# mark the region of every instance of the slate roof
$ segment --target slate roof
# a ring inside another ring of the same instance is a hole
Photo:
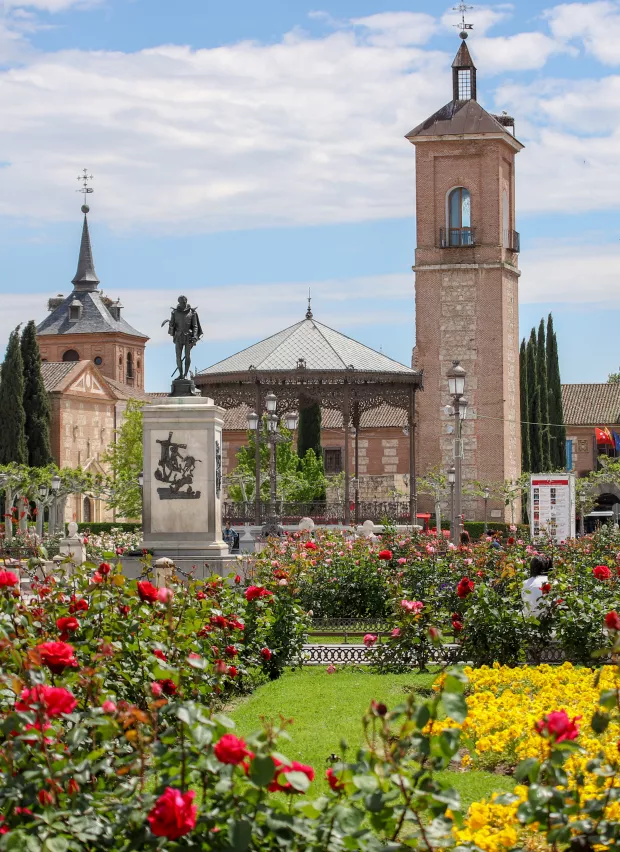
[[[305,359],[307,369],[321,371],[344,371],[350,366],[361,372],[395,373],[416,375],[416,371],[318,322],[311,316],[298,323],[223,360],[200,372],[199,375],[210,375],[240,373],[247,373],[251,366],[261,371],[280,371],[296,370],[299,358]]]
[[[616,425],[620,424],[620,383],[588,383],[586,384],[567,384],[562,386],[562,396],[564,419],[567,426],[593,426]]]
[[[76,367],[80,366],[81,362],[42,362],[41,367],[41,371],[45,389],[48,393],[56,390]]]
[[[132,399],[143,402],[151,402],[151,395],[140,389],[131,387],[121,382],[105,377],[106,382],[110,385],[116,396],[120,399],[128,400]]]
[[[418,137],[431,136],[479,134],[501,134],[505,136],[514,144],[522,145],[489,113],[475,100],[471,99],[466,101],[458,100],[451,101],[407,134],[406,138],[410,140]]]
[[[407,424],[407,414],[404,410],[393,407],[386,404],[382,404],[376,408],[362,413],[360,425],[360,429],[383,428],[393,427],[402,428]],[[249,406],[243,405],[232,409],[228,409],[224,416],[224,431],[247,431],[247,415],[249,411]],[[343,429],[342,413],[334,409],[322,408],[322,429]]]
[[[112,332],[123,333],[148,340],[148,336],[138,331],[122,318],[115,320],[103,301],[103,294],[98,290],[79,291],[75,290],[37,326],[37,335],[86,334],[101,332],[106,333]],[[82,304],[82,310],[81,317],[75,321],[69,321],[69,305],[77,300]]]

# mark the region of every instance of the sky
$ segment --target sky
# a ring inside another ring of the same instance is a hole
[[[0,0],[0,349],[17,323],[45,317],[48,296],[71,292],[82,224],[77,177],[83,168],[94,175],[89,218],[95,263],[103,292],[122,301],[126,320],[150,337],[146,362],[147,390],[167,390],[174,358],[162,322],[181,291],[198,307],[206,338],[193,351],[194,366],[201,369],[303,318],[309,289],[315,318],[408,365],[414,343],[415,154],[404,134],[451,99],[450,65],[458,47],[458,12],[435,0],[175,0]],[[478,69],[478,98],[486,109],[515,116],[517,137],[527,146],[517,157],[517,228],[521,234],[520,324],[522,336],[551,310],[555,318],[563,382],[600,382],[620,366],[620,235],[617,216],[620,203],[620,0],[554,3],[522,0],[517,4],[476,5],[467,15],[474,28],[468,43]]]

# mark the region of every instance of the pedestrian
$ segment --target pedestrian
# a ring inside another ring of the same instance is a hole
[[[548,556],[544,554],[538,554],[533,556],[530,562],[530,576],[523,584],[521,595],[524,604],[523,611],[526,616],[531,615],[538,616],[540,611],[540,607],[539,603],[549,585],[549,574],[552,569],[552,559]]]

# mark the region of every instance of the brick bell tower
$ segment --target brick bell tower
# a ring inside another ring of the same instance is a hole
[[[424,371],[424,390],[418,401],[418,469],[421,474],[437,466],[445,473],[453,462],[453,419],[442,410],[450,403],[446,374],[455,359],[466,369],[467,418],[463,424],[463,484],[477,480],[486,486],[517,478],[521,474],[518,309],[518,266],[519,236],[515,229],[515,155],[524,147],[514,136],[514,120],[505,114],[494,117],[477,103],[476,69],[465,41],[467,33],[462,31],[461,44],[453,63],[453,99],[405,137],[416,147],[416,196],[417,246],[415,256],[416,347],[413,366]],[[464,496],[463,505],[466,519],[482,519],[483,500]],[[510,520],[502,500],[488,502],[494,519]]]

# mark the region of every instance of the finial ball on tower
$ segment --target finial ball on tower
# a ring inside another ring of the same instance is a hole
[[[464,30],[459,33],[459,37],[464,40],[468,38],[468,33]]]
[[[87,214],[90,210],[89,206],[85,204],[83,206],[82,204],[81,211],[82,213]]]

